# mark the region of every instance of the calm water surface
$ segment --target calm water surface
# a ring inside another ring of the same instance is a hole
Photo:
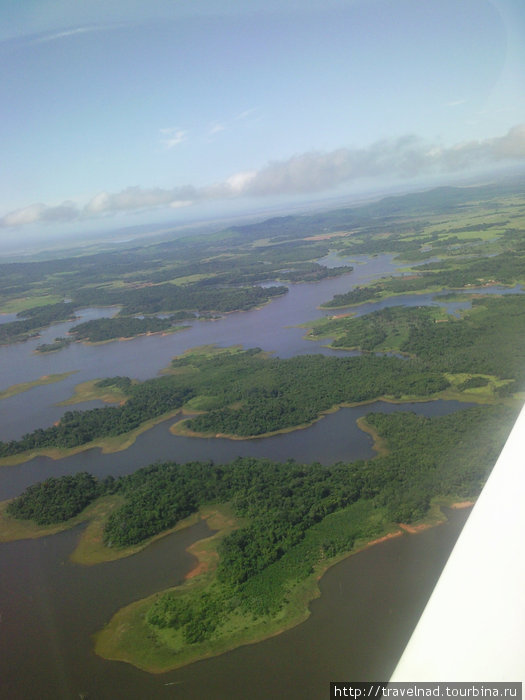
[[[449,523],[414,536],[404,535],[366,550],[334,566],[321,580],[321,598],[311,603],[311,616],[305,623],[274,638],[166,674],[150,675],[124,663],[103,661],[93,654],[90,636],[105,623],[120,606],[181,581],[195,561],[184,549],[208,532],[204,523],[166,537],[129,559],[90,567],[73,566],[68,560],[80,529],[41,539],[0,545],[0,598],[2,602],[2,634],[0,638],[0,697],[12,700],[72,700],[83,696],[102,700],[158,698],[236,700],[277,698],[322,700],[328,697],[329,680],[384,679],[390,675],[426,602],[467,515],[465,511],[451,512]]]
[[[40,338],[13,345],[0,347],[0,389],[19,383],[36,379],[49,374],[73,371],[73,375],[59,383],[38,387],[0,402],[0,440],[16,439],[38,427],[49,427],[69,408],[55,405],[71,396],[75,385],[90,379],[120,375],[125,375],[142,380],[156,375],[160,369],[167,366],[173,357],[199,345],[214,344],[224,347],[239,344],[248,347],[259,347],[283,357],[314,352],[329,354],[333,352],[303,338],[305,330],[294,326],[323,315],[316,307],[331,297],[352,287],[397,271],[390,254],[372,258],[360,256],[353,272],[334,279],[324,280],[318,283],[289,285],[289,292],[261,308],[246,312],[232,313],[216,321],[195,321],[185,330],[173,334],[145,336],[124,341],[116,341],[100,345],[73,344],[55,353],[35,353],[36,346],[43,342],[51,342],[56,336],[64,336],[69,328],[79,321],[58,324],[45,330]],[[88,309],[81,311],[82,321],[116,314],[119,308],[106,309]]]
[[[358,256],[349,261],[356,265],[352,273],[316,283],[289,285],[289,293],[261,308],[246,312],[233,313],[216,321],[195,321],[185,330],[173,334],[145,336],[125,341],[116,341],[100,345],[73,344],[55,353],[34,353],[36,345],[64,335],[75,322],[61,323],[43,331],[41,338],[14,345],[0,347],[0,389],[22,382],[37,379],[48,374],[72,371],[73,375],[58,383],[34,388],[29,391],[0,401],[0,440],[16,439],[37,428],[50,426],[72,407],[56,405],[72,395],[75,385],[90,379],[119,375],[125,375],[142,380],[156,375],[160,369],[167,366],[172,358],[194,347],[214,343],[223,347],[239,344],[248,347],[259,347],[283,357],[307,353],[350,354],[323,347],[328,341],[324,339],[314,342],[304,338],[306,330],[295,326],[335,311],[317,309],[319,304],[359,284],[365,284],[384,275],[397,273],[398,268],[389,254],[374,257]],[[389,306],[408,305],[442,305],[453,313],[470,306],[470,302],[442,302],[437,295],[407,295],[351,308],[357,316]],[[83,321],[113,315],[118,312],[118,308],[105,309],[86,309],[80,312]],[[479,290],[485,293],[519,293],[521,288],[506,289],[495,287]],[[322,260],[330,264],[341,264],[349,260],[335,256]],[[99,406],[101,402],[90,402],[72,408],[86,408]]]
[[[309,621],[277,637],[168,674],[152,676],[123,663],[106,662],[94,656],[90,637],[122,605],[179,582],[194,563],[186,548],[208,532],[204,523],[164,538],[132,558],[93,567],[74,566],[68,560],[80,529],[45,538],[0,545],[0,697],[10,699],[88,698],[163,698],[236,700],[242,698],[327,698],[329,680],[388,678],[467,515],[456,511],[448,524],[415,536],[404,536],[369,549],[334,567],[321,581],[322,597],[312,603]],[[99,377],[125,375],[141,379],[152,377],[176,355],[201,344],[258,346],[284,357],[309,352],[334,352],[303,338],[304,330],[293,326],[334,312],[315,308],[334,295],[398,270],[389,255],[372,257],[358,256],[353,273],[314,284],[289,285],[290,293],[255,311],[231,314],[215,322],[195,322],[185,331],[93,346],[74,344],[56,353],[34,354],[35,346],[65,334],[72,323],[58,324],[33,341],[0,348],[0,388],[53,373],[76,371],[69,379],[0,401],[0,439],[12,439],[35,428],[52,424],[67,409],[54,405],[70,396],[76,383]],[[141,435],[130,449],[105,456],[97,448],[60,461],[38,458],[19,466],[0,468],[0,499],[15,496],[28,485],[44,478],[85,470],[98,475],[129,473],[156,460],[212,459],[216,464],[242,455],[328,464],[372,456],[372,439],[356,427],[355,419],[371,410],[414,410],[425,415],[441,415],[457,409],[458,403],[437,401],[399,406],[378,402],[364,407],[344,408],[301,431],[259,440],[194,439],[171,435],[168,421]],[[416,295],[353,309],[361,314],[394,303],[436,303],[435,297]],[[81,320],[112,315],[119,309],[84,309]],[[335,266],[343,261],[335,255],[324,261]]]
[[[373,457],[372,438],[357,427],[356,420],[370,411],[379,411],[387,413],[398,411],[411,411],[430,417],[444,415],[472,405],[453,401],[439,401],[399,404],[375,402],[362,406],[343,408],[334,413],[328,414],[308,428],[266,438],[246,440],[231,440],[224,438],[194,438],[174,435],[168,430],[174,421],[170,420],[158,425],[139,436],[134,444],[126,450],[111,454],[103,454],[99,448],[94,448],[67,458],[55,460],[45,457],[38,457],[22,464],[0,468],[0,500],[16,496],[32,483],[52,476],[56,477],[81,471],[87,471],[99,477],[128,474],[155,461],[176,461],[180,463],[193,460],[211,460],[216,463],[224,463],[236,458],[246,456],[271,459],[278,461],[289,458],[308,463],[316,461],[328,465],[341,461],[345,462]]]

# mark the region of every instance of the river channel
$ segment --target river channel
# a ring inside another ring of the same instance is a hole
[[[277,637],[167,674],[153,676],[122,663],[102,661],[93,654],[90,636],[121,606],[181,581],[194,562],[185,548],[208,532],[204,523],[161,539],[135,557],[92,567],[75,566],[67,560],[79,535],[79,529],[36,540],[0,544],[0,697],[12,699],[108,698],[162,698],[236,700],[242,698],[305,698],[315,700],[327,697],[329,680],[386,679],[394,666],[463,524],[467,512],[453,511],[447,524],[415,536],[404,535],[352,556],[329,571],[321,581],[322,597],[312,603],[308,622]],[[2,415],[0,439],[12,439],[57,420],[66,409],[55,404],[71,396],[76,383],[99,377],[126,375],[140,379],[155,376],[176,355],[203,344],[258,346],[283,357],[312,352],[335,353],[303,338],[305,331],[295,326],[333,311],[317,309],[324,300],[399,270],[389,255],[372,257],[358,256],[353,273],[316,283],[290,285],[288,294],[257,310],[230,314],[218,321],[194,322],[187,329],[174,334],[145,336],[128,341],[94,345],[73,344],[56,353],[35,354],[35,346],[65,334],[72,323],[59,324],[44,331],[40,338],[0,349],[0,388],[59,372],[76,372],[62,382],[34,388],[0,402]],[[381,402],[337,411],[303,430],[258,440],[197,439],[171,435],[169,420],[142,434],[128,450],[108,455],[95,448],[59,461],[39,457],[19,466],[0,468],[0,499],[11,497],[42,478],[86,470],[100,476],[129,473],[156,460],[212,459],[216,464],[242,455],[328,464],[373,456],[371,437],[356,428],[355,419],[371,410],[413,410],[425,415],[440,415],[459,409],[456,402],[435,401],[401,406]],[[116,309],[90,309],[82,313],[83,320],[116,313]],[[433,295],[404,298],[404,303],[439,303]],[[352,310],[364,313],[379,306],[370,304]]]

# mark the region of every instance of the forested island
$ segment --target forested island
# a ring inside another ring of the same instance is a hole
[[[326,319],[316,322],[309,332],[310,338],[332,337],[331,347],[368,351],[399,352],[419,358],[426,367],[451,374],[465,373],[489,375],[498,381],[498,396],[507,395],[518,388],[523,391],[525,379],[525,350],[520,340],[525,332],[525,295],[520,294],[504,296],[479,296],[472,299],[472,310],[465,311],[460,319],[433,307],[390,307],[356,318],[349,317]],[[488,381],[477,386],[488,385]]]
[[[102,254],[2,265],[2,304],[21,307],[19,320],[0,325],[0,343],[17,342],[33,336],[49,324],[72,319],[86,306],[119,306],[114,318],[79,323],[40,351],[57,350],[74,341],[96,342],[175,330],[186,321],[254,308],[287,293],[286,283],[311,282],[352,272],[353,265],[323,266],[323,258],[331,252],[359,265],[358,256],[388,253],[407,264],[398,274],[356,287],[348,276],[348,290],[323,302],[324,310],[378,301],[386,307],[361,315],[324,316],[304,324],[313,340],[327,338],[333,349],[359,351],[359,356],[314,354],[280,358],[255,348],[203,346],[178,355],[158,377],[140,382],[125,376],[105,377],[79,385],[76,400],[99,398],[114,404],[97,409],[68,411],[55,425],[0,443],[1,464],[19,463],[39,454],[59,457],[95,446],[113,450],[125,448],[140,431],[180,413],[185,415],[171,430],[184,435],[243,439],[303,428],[342,405],[366,404],[379,398],[394,402],[450,398],[480,405],[440,418],[424,418],[411,413],[365,413],[358,424],[375,438],[376,458],[322,465],[244,458],[225,464],[203,462],[154,464],[127,476],[98,479],[87,472],[43,481],[0,509],[5,539],[42,535],[89,520],[90,535],[81,539],[74,559],[86,564],[126,556],[166,533],[206,517],[214,534],[194,547],[201,564],[184,584],[122,609],[97,636],[96,653],[153,671],[167,670],[277,633],[307,618],[309,601],[318,593],[317,581],[328,566],[377,538],[400,532],[399,524],[437,522],[439,504],[476,499],[514,421],[525,387],[525,296],[517,286],[511,294],[488,294],[489,287],[525,284],[525,211],[521,186],[445,188],[307,216],[279,217],[214,233]],[[439,306],[386,306],[390,297],[424,292],[457,295],[459,289],[472,306],[455,316]]]
[[[427,517],[440,518],[432,504],[475,498],[498,455],[516,411],[501,406],[470,408],[446,417],[430,419],[406,413],[366,415],[366,424],[389,449],[375,459],[325,467],[318,464],[280,463],[246,458],[222,465],[205,462],[155,464],[124,477],[99,480],[86,473],[50,479],[30,487],[7,506],[4,522],[14,519],[32,519],[45,535],[46,526],[78,522],[72,519],[97,500],[115,499],[115,504],[98,528],[105,547],[115,556],[131,547],[147,543],[153,537],[172,528],[192,514],[212,515],[219,532],[200,548],[201,575],[172,590],[154,596],[122,610],[98,636],[96,650],[105,657],[125,660],[148,670],[163,671],[277,632],[306,619],[308,602],[318,594],[317,583],[320,574],[332,563],[370,540],[399,530],[395,523],[410,523]]]
[[[329,245],[313,240],[287,240],[287,236],[276,234],[262,244],[257,227],[252,233],[248,227],[223,231],[219,234],[205,235],[125,251],[72,257],[45,261],[1,264],[2,286],[0,292],[0,307],[19,309],[17,319],[0,325],[0,344],[19,342],[37,336],[42,329],[56,322],[75,319],[81,309],[89,307],[120,307],[116,317],[81,323],[71,329],[72,340],[88,340],[92,342],[131,337],[145,333],[173,330],[174,322],[198,317],[204,319],[231,312],[253,309],[288,291],[287,286],[273,282],[313,282],[351,272],[352,266],[327,267],[315,261],[329,253]],[[38,348],[42,352],[61,349],[66,344],[56,341]],[[159,313],[166,314],[167,318],[157,317]]]
[[[478,260],[458,259],[420,265],[413,269],[414,274],[387,279],[366,287],[359,287],[344,294],[337,295],[331,300],[323,304],[323,308],[342,308],[366,302],[403,294],[441,291],[443,288],[454,289],[465,289],[499,284],[510,285],[523,281],[525,276],[523,265],[525,257],[525,249],[520,249],[520,253],[503,253],[492,258]]]
[[[170,316],[163,318],[153,316],[144,318],[130,317],[104,318],[92,320],[73,326],[69,332],[74,340],[94,342],[103,342],[119,338],[129,338],[151,333],[170,332],[181,329],[185,326],[176,325],[181,316]],[[182,314],[182,318],[192,318],[187,315]]]
[[[0,442],[0,457],[6,464],[11,456],[44,452],[50,448],[77,448],[102,438],[124,435],[153,419],[165,418],[181,409],[199,414],[176,425],[176,431],[188,434],[240,437],[260,436],[307,425],[337,406],[371,401],[380,397],[398,401],[436,396],[450,396],[471,401],[474,388],[479,400],[495,400],[522,391],[525,378],[525,351],[520,341],[525,330],[525,308],[522,295],[474,299],[472,311],[459,320],[432,308],[402,307],[385,309],[356,319],[344,318],[319,322],[311,332],[316,336],[335,335],[334,347],[357,347],[368,352],[359,357],[298,356],[287,359],[273,358],[257,349],[198,349],[176,358],[163,376],[140,383],[120,385],[125,399],[123,405],[80,411],[68,411],[56,425],[46,429],[38,429],[16,441]],[[373,355],[376,350],[404,352],[412,356],[408,359]],[[123,381],[118,378],[100,384]]]
[[[395,358],[362,357],[332,358],[321,355],[299,356],[287,359],[271,358],[258,349],[244,350],[236,348],[223,350],[206,348],[175,359],[163,376],[140,383],[133,383],[127,378],[116,377],[98,382],[101,390],[113,383],[122,390],[125,400],[120,406],[111,406],[83,411],[68,411],[56,425],[28,433],[18,440],[0,443],[0,456],[6,464],[10,456],[43,452],[50,448],[76,448],[101,438],[120,436],[130,432],[151,419],[165,418],[183,408],[188,412],[205,412],[185,422],[182,427],[193,432],[208,434],[222,433],[236,437],[252,437],[306,425],[319,418],[322,413],[339,405],[369,401],[385,395],[397,399],[418,397],[423,398],[446,389],[450,384],[441,373],[423,368],[419,363]]]

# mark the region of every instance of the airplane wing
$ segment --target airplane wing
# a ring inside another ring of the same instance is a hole
[[[390,681],[525,681],[525,407],[521,412],[497,462],[458,540],[417,626]]]

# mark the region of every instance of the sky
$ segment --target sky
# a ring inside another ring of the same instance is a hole
[[[403,185],[413,188],[493,172],[512,164],[525,164],[525,8],[523,0],[165,0],[2,0],[0,7],[0,243],[32,236],[40,238],[164,221],[173,222],[362,193]]]

